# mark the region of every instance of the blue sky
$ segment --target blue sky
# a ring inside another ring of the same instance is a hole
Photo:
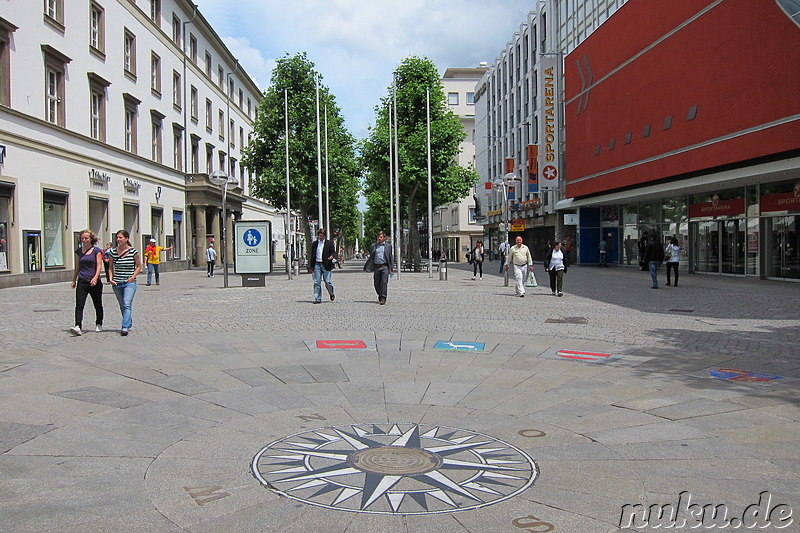
[[[441,73],[448,67],[475,67],[482,61],[493,62],[537,3],[523,0],[261,0],[194,0],[199,9],[247,72],[262,89],[266,89],[276,59],[287,53],[306,52],[339,104],[352,134],[359,138],[365,137],[374,119],[374,107],[386,93],[393,71],[403,58],[413,54],[432,59]]]

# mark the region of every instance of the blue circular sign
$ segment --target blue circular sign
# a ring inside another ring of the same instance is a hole
[[[253,228],[249,228],[243,235],[243,240],[246,245],[250,247],[258,246],[262,239],[261,233],[257,230]]]

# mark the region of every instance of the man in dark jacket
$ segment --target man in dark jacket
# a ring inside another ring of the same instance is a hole
[[[326,229],[320,228],[318,232],[318,240],[313,243],[309,263],[309,270],[313,272],[314,286],[314,303],[319,304],[322,300],[322,294],[321,283],[324,279],[331,302],[335,300],[334,289],[331,280],[331,272],[334,267],[333,261],[335,254],[334,244],[331,241],[326,239]]]
[[[663,248],[657,240],[655,235],[650,235],[648,243],[644,253],[644,261],[649,267],[652,283],[651,288],[658,289],[658,282],[657,275],[658,269],[664,258],[664,252]]]
[[[384,305],[387,298],[389,273],[394,271],[392,248],[386,241],[386,236],[383,231],[379,231],[377,235],[377,242],[372,245],[368,260],[365,264],[364,270],[368,272],[373,272],[373,280],[378,299],[380,305]]]

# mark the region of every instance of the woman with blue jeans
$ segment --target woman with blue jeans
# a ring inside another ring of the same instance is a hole
[[[132,302],[137,289],[136,278],[142,270],[142,265],[138,250],[132,247],[129,238],[129,233],[125,230],[120,230],[115,235],[116,247],[109,252],[110,262],[109,260],[112,287],[119,303],[122,316],[122,323],[120,332],[121,336],[127,336],[132,324]]]

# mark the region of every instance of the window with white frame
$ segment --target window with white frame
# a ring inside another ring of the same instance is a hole
[[[233,119],[230,119],[229,122],[229,135],[228,135],[231,147],[235,148],[235,123]]]
[[[11,34],[18,28],[6,22],[0,17],[0,105],[10,106],[11,102],[10,79],[11,72],[10,51],[10,46]]]
[[[156,95],[160,97],[161,93],[161,63],[160,58],[155,52],[151,52],[151,89]]]
[[[190,167],[190,173],[199,173],[199,137],[191,134]]]
[[[198,91],[196,87],[192,85],[190,88],[190,110],[191,118],[194,123],[197,123],[198,119]]]
[[[151,115],[151,160],[160,164],[162,160],[162,131],[163,117],[154,113]]]
[[[181,75],[177,71],[173,71],[173,104],[176,109],[182,109],[182,94]]]
[[[137,154],[137,126],[138,108],[140,101],[129,94],[124,94],[124,148],[126,152]]]
[[[175,44],[180,48],[182,44],[181,37],[181,22],[179,17],[173,12],[172,21],[172,39]]]
[[[244,90],[240,89],[238,91],[238,107],[241,109],[243,109],[243,91]]]
[[[89,73],[90,103],[90,135],[93,139],[105,142],[106,138],[106,95],[107,89],[110,83],[95,73]]]
[[[248,96],[247,101],[247,113],[248,117],[252,118],[252,102],[250,98]]]
[[[183,128],[177,125],[173,125],[173,161],[174,165],[173,168],[178,171],[183,171],[183,156],[182,152],[183,142]]]
[[[104,16],[104,10],[99,4],[93,1],[90,5],[89,36],[89,43],[92,51],[103,54],[105,49],[104,42],[105,37]]]
[[[222,110],[218,110],[218,125],[219,139],[224,141],[225,137],[225,114]]]
[[[213,160],[214,146],[207,143],[206,146],[206,172],[210,175],[213,171]]]
[[[135,79],[136,75],[136,39],[134,34],[127,29],[124,29],[124,46],[123,65],[125,74]]]
[[[458,92],[449,92],[448,95],[448,101],[449,105],[458,105],[459,101],[459,96]]]
[[[190,34],[189,49],[191,61],[196,65],[197,65],[198,56],[197,58],[198,50],[198,46],[196,37],[192,34]]]
[[[161,26],[161,0],[150,0],[150,17],[153,22],[159,27]]]
[[[234,81],[231,77],[228,80],[228,98],[232,101],[234,97]]]
[[[212,66],[213,62],[211,54],[207,51],[205,53],[205,71],[208,78],[211,79],[212,75]]]
[[[474,92],[467,92],[466,95],[466,103],[469,105],[473,105],[475,104],[474,97]]]
[[[221,90],[225,89],[224,88],[223,82],[224,76],[224,70],[222,66],[218,66],[218,73],[217,71],[218,77],[218,85]]]
[[[42,45],[42,49],[44,53],[45,67],[45,121],[64,127],[66,114],[65,111],[66,102],[65,97],[65,80],[66,66],[71,60],[67,57],[48,45]]]
[[[45,0],[44,9],[45,20],[51,23],[56,23],[63,31],[64,17],[64,0]]]

